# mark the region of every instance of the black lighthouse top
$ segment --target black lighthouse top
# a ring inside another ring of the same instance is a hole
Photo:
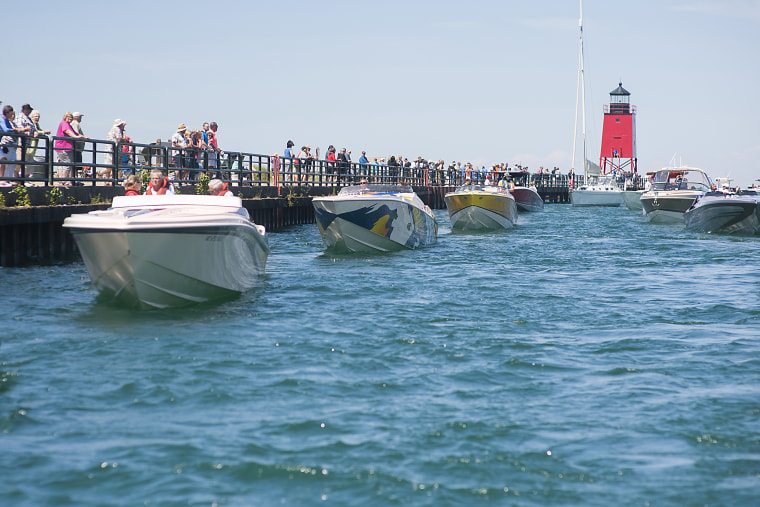
[[[609,109],[611,114],[630,114],[630,107],[629,103],[630,93],[622,87],[622,81],[617,88],[610,92],[610,107]]]

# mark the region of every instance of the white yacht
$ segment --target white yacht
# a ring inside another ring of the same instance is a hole
[[[574,189],[570,189],[570,198],[572,205],[577,207],[590,206],[608,206],[617,207],[623,205],[623,192],[611,175],[587,175],[586,184]]]

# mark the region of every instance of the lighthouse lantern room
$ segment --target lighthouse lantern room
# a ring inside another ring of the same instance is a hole
[[[622,87],[622,81],[618,87],[610,93],[610,104],[604,106],[604,117],[600,161],[600,167],[603,174],[614,172],[637,172],[636,137],[635,119],[636,107],[630,104],[630,93]]]

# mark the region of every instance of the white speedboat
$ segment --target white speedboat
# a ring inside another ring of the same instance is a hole
[[[623,205],[623,193],[613,177],[609,175],[587,175],[586,184],[574,189],[570,189],[570,198],[572,205],[576,207],[593,206],[606,206],[617,207]]]
[[[433,243],[437,236],[437,223],[432,211],[408,185],[366,184],[346,187],[342,188],[338,195],[318,197],[314,197],[312,201],[315,212],[315,217],[325,244],[336,251],[349,252],[384,252],[421,247]]]
[[[110,209],[71,216],[65,219],[63,226],[72,233],[93,282],[102,293],[115,296],[119,301],[144,308],[179,307],[234,295],[255,286],[264,272],[269,250],[264,227],[253,223],[240,198],[199,195],[142,195],[115,197]]]
[[[702,197],[698,197],[694,203],[684,214],[684,222],[687,229],[700,232],[742,235],[755,235],[760,234],[760,195],[754,190],[744,190],[737,193],[709,192]]]
[[[494,186],[472,185],[464,185],[459,187],[453,192],[447,193],[444,198],[450,218],[452,231],[479,231],[511,229],[517,221],[518,212],[515,199],[511,193],[505,189]]]
[[[686,167],[669,167],[657,171],[654,175],[651,189],[643,193],[640,198],[644,214],[651,223],[684,223],[684,212],[691,207],[697,198],[710,191],[712,183],[708,175],[702,169]]]

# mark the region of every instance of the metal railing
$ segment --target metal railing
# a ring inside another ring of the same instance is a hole
[[[23,134],[3,132],[2,139],[9,138],[12,142],[0,147],[13,157],[0,157],[0,180],[9,182],[48,186],[55,185],[118,185],[127,175],[160,168],[175,184],[198,184],[203,173],[240,185],[254,186],[269,185],[271,180],[272,164],[270,156],[250,153],[205,151],[192,148],[177,148],[163,145],[51,136],[32,137]]]
[[[361,163],[285,157],[241,152],[231,152],[174,147],[156,143],[148,144],[50,136],[33,137],[15,133],[2,133],[5,142],[10,138],[14,144],[3,145],[8,151],[15,150],[17,160],[0,160],[0,180],[37,185],[119,185],[127,175],[155,169],[161,169],[175,185],[193,185],[199,183],[202,174],[241,186],[319,187],[358,184],[362,179],[379,183],[404,183],[414,186],[459,186],[468,176],[476,183],[483,183],[488,173],[496,182],[507,177],[506,173],[492,173],[435,164],[415,164],[410,167],[385,165],[376,163]],[[563,174],[538,174],[526,173],[528,181],[547,191],[561,191],[584,184],[583,175],[570,176]],[[644,178],[637,175],[619,175],[618,182],[629,189],[644,188]],[[15,166],[14,175],[3,176],[8,166]]]

